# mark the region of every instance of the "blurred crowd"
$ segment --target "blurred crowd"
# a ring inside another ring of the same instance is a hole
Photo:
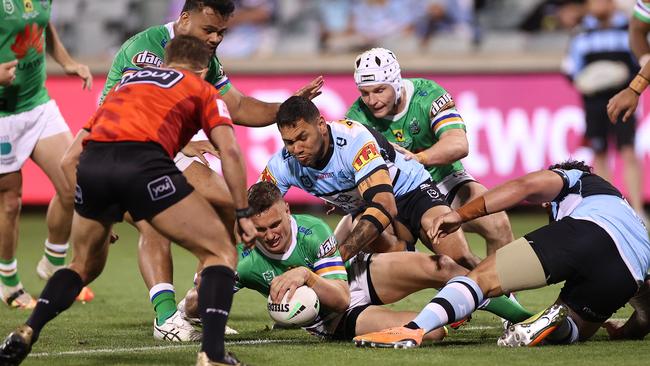
[[[222,57],[237,58],[293,54],[330,54],[354,52],[373,46],[381,45],[402,53],[425,52],[466,52],[475,50],[527,52],[531,50],[563,52],[572,28],[578,25],[585,14],[585,0],[235,0],[238,8],[231,22],[231,28],[219,51]],[[126,38],[147,27],[177,18],[184,0],[57,0],[54,10],[54,19],[64,41],[74,54],[82,56],[110,56]],[[617,0],[619,7],[630,15],[634,0]]]

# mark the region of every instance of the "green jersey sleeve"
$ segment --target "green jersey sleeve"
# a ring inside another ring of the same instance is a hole
[[[421,87],[424,90],[430,90],[432,98],[426,99],[428,104],[422,105],[422,109],[427,108],[430,121],[430,125],[436,139],[439,139],[442,134],[447,131],[453,129],[459,129],[466,130],[465,123],[457,109],[454,101],[450,94],[440,85],[432,81],[420,78],[419,83],[429,84]]]
[[[637,0],[634,8],[633,15],[636,18],[646,23],[650,23],[650,2],[643,1],[641,0]]]
[[[321,277],[328,279],[340,280],[347,281],[347,274],[344,263],[337,248],[337,242],[331,230],[327,224],[321,220],[314,218],[306,226],[302,219],[296,220],[302,224],[299,227],[299,232],[302,232],[306,244],[310,251],[309,255],[314,257],[312,271]]]

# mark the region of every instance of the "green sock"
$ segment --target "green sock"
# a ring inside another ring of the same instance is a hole
[[[161,325],[163,323],[175,313],[177,309],[175,299],[175,292],[165,291],[157,294],[151,299],[154,309],[156,313],[156,317],[157,325]]]
[[[501,297],[490,298],[488,304],[480,308],[481,309],[492,313],[511,322],[516,323],[523,321],[534,315],[535,314],[527,310],[517,303],[505,296],[499,296]]]
[[[0,258],[0,280],[4,286],[12,287],[17,286],[20,282],[19,277],[17,271],[17,260],[14,258],[7,260]]]
[[[53,244],[46,240],[45,243],[44,254],[47,259],[52,265],[57,266],[64,266],[65,262],[66,255],[69,248],[69,243],[61,244]]]

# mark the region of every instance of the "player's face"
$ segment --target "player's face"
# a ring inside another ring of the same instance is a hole
[[[268,209],[259,214],[253,216],[251,219],[257,231],[259,243],[268,251],[275,254],[285,253],[289,248],[291,241],[291,232],[290,213],[288,205],[284,200],[279,200]]]
[[[229,19],[225,18],[207,6],[200,10],[187,12],[182,13],[179,22],[178,31],[180,34],[193,36],[205,41],[214,52],[222,41],[227,29],[227,24]]]
[[[359,88],[362,100],[369,109],[375,118],[383,118],[390,114],[393,110],[395,106],[395,90],[388,84],[377,84],[379,85],[361,86]]]
[[[301,119],[293,126],[288,126],[280,128],[280,132],[286,148],[288,152],[298,160],[301,165],[310,167],[314,167],[321,159],[325,154],[327,149],[325,137],[328,133],[327,126],[323,117],[321,115],[317,123],[308,123]]]

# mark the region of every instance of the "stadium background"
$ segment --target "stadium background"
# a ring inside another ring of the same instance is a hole
[[[245,93],[267,101],[281,101],[316,75],[325,75],[324,94],[315,100],[327,118],[339,119],[357,94],[352,78],[354,58],[362,48],[376,44],[395,50],[405,75],[432,78],[451,91],[468,126],[470,154],[463,164],[489,188],[504,180],[570,157],[591,160],[589,152],[582,147],[580,137],[585,125],[578,95],[560,71],[571,28],[577,24],[582,10],[580,0],[242,0],[238,2],[255,10],[268,7],[259,24],[234,26],[218,50],[226,71],[235,86]],[[498,318],[478,311],[469,326],[452,333],[441,345],[429,345],[405,354],[401,352],[358,350],[348,343],[323,343],[299,330],[271,332],[264,299],[251,291],[243,290],[236,296],[229,324],[240,331],[240,335],[227,338],[228,348],[248,363],[258,365],[371,365],[461,364],[528,365],[534,363],[588,365],[645,365],[650,344],[634,341],[610,343],[604,330],[597,334],[592,342],[571,347],[550,347],[539,349],[505,350],[494,347],[501,330]],[[122,239],[114,245],[104,274],[92,285],[97,297],[87,305],[77,304],[48,327],[25,365],[47,365],[162,365],[191,364],[197,345],[170,345],[154,341],[150,335],[153,311],[137,269],[136,249],[137,233],[125,223],[115,227]],[[65,45],[78,60],[90,65],[96,80],[91,92],[82,91],[79,79],[63,76],[55,62],[48,62],[48,89],[75,133],[95,109],[112,56],[125,39],[149,26],[176,18],[181,0],[55,0],[53,19]],[[25,169],[24,210],[18,255],[23,283],[36,295],[43,286],[32,271],[42,253],[42,242],[46,234],[43,209],[53,192],[45,176],[30,162]],[[237,136],[246,154],[250,182],[254,181],[268,158],[282,143],[274,126],[262,129],[237,129]],[[190,286],[196,263],[191,254],[174,247],[174,275],[178,299]],[[645,168],[650,167],[650,101],[646,95],[639,113],[641,118],[637,136],[637,150]],[[545,216],[538,210],[516,210],[509,213],[517,237],[545,223]],[[519,293],[520,302],[531,309],[541,309],[556,299],[559,286]],[[358,5],[391,4],[405,13],[396,21],[390,8],[370,19],[357,21],[347,30],[345,18],[359,12]],[[0,331],[7,332],[25,320],[26,313],[0,308]],[[414,294],[392,308],[418,310],[436,292],[432,290]],[[448,5],[451,13],[423,20],[417,6],[424,3]],[[323,206],[294,191],[290,197],[292,202],[309,205],[311,212],[324,213]],[[474,252],[484,257],[486,247],[476,235],[467,235]],[[629,306],[615,314],[615,318],[625,318],[631,314]],[[629,14],[634,0],[618,1]],[[337,216],[323,216],[331,226],[336,225]],[[377,34],[377,39],[359,39],[359,34]],[[645,199],[650,201],[650,186],[645,182]],[[619,168],[614,181],[622,188]],[[238,45],[258,46],[238,49]]]

